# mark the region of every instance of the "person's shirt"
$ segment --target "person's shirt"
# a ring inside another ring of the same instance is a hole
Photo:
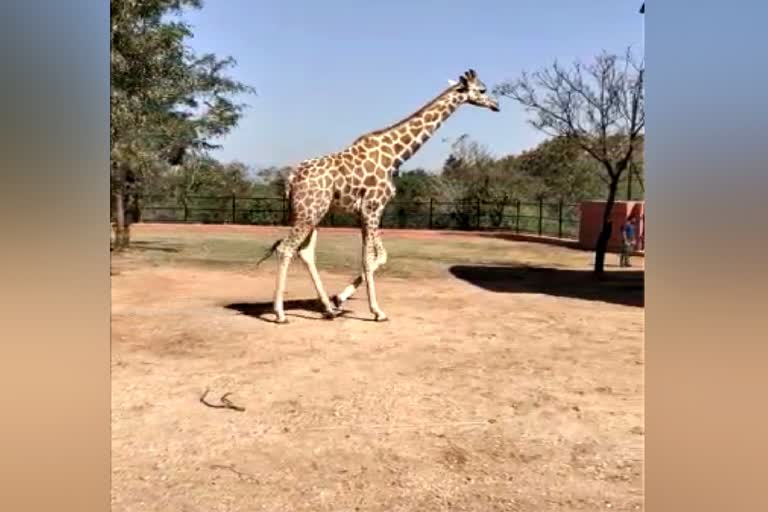
[[[634,240],[635,230],[634,226],[631,222],[627,222],[624,226],[624,238],[629,241],[633,241]]]

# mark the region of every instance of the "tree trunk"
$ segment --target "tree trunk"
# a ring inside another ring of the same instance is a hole
[[[129,220],[126,215],[127,201],[126,194],[125,171],[118,168],[116,179],[118,180],[114,193],[115,223],[115,235],[114,250],[119,251],[126,249],[130,243],[130,229]]]
[[[614,205],[619,182],[620,173],[616,177],[612,177],[609,186],[609,192],[604,211],[602,228],[596,244],[596,253],[594,271],[595,275],[601,275],[604,271],[605,258],[609,241],[612,233],[612,227],[611,216]]]
[[[117,251],[123,250],[127,247],[129,240],[129,235],[127,234],[127,230],[125,214],[125,199],[122,190],[119,190],[114,193],[115,219],[115,234],[114,249]]]
[[[141,208],[140,199],[137,193],[134,192],[129,195],[128,208],[127,206],[126,210],[130,215],[128,222],[128,225],[135,223],[141,222]]]

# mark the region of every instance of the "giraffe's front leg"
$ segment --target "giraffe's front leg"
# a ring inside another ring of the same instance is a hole
[[[379,306],[376,295],[374,279],[374,273],[376,260],[375,241],[375,228],[369,227],[365,229],[363,249],[363,259],[364,275],[367,288],[369,307],[371,312],[377,321],[385,321],[389,319]]]
[[[354,294],[363,282],[365,279],[365,274],[361,273],[348,285],[338,294],[332,298],[334,305],[338,308]],[[377,231],[374,238],[375,260],[373,267],[373,271],[374,273],[387,263],[387,252],[382,243],[380,234]]]

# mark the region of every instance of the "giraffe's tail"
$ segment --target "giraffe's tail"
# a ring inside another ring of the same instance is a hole
[[[275,252],[280,244],[283,240],[279,239],[272,245],[270,249],[268,249],[261,259],[256,262],[254,266],[254,267],[258,267],[262,263],[271,257]]]

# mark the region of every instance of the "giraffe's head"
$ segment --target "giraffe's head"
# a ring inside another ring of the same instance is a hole
[[[454,89],[465,96],[465,102],[469,104],[490,109],[491,111],[498,112],[499,108],[498,102],[487,94],[487,87],[477,76],[476,72],[471,69],[461,75],[458,82],[453,82]]]

